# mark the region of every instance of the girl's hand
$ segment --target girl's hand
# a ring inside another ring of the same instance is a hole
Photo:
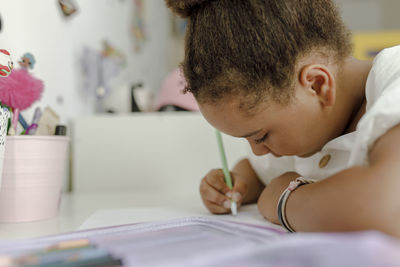
[[[226,186],[222,169],[213,169],[201,180],[200,187],[200,192],[202,200],[205,205],[209,211],[215,214],[225,214],[230,212],[230,207],[231,205],[230,200],[237,202],[238,208],[242,202],[248,191],[248,187],[244,180],[232,173],[231,174],[233,182],[233,188],[231,191],[227,185]]]

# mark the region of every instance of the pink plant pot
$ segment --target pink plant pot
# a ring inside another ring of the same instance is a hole
[[[2,178],[0,190],[0,222],[23,222],[39,220],[51,218],[57,215],[61,198],[61,194],[67,159],[67,153],[69,138],[64,136],[7,136],[6,140],[3,165]]]

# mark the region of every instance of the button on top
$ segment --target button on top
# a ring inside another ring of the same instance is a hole
[[[331,158],[331,155],[329,154],[325,154],[327,155],[323,156],[319,162],[319,166],[320,168],[324,168],[329,162]]]

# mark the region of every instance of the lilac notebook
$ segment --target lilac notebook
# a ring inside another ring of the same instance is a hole
[[[61,241],[86,238],[93,244],[109,251],[112,256],[121,260],[124,266],[235,266],[314,267],[361,266],[391,267],[400,266],[400,242],[377,232],[331,233],[304,233],[290,234],[271,228],[201,217],[189,217],[173,220],[116,226],[73,232],[66,234],[26,240],[0,243],[0,255],[17,256],[48,247]]]

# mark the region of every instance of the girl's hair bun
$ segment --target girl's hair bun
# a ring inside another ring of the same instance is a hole
[[[210,2],[210,0],[165,0],[168,7],[171,8],[174,13],[182,17],[183,18],[187,18],[191,15],[193,10],[197,7],[207,2]]]

